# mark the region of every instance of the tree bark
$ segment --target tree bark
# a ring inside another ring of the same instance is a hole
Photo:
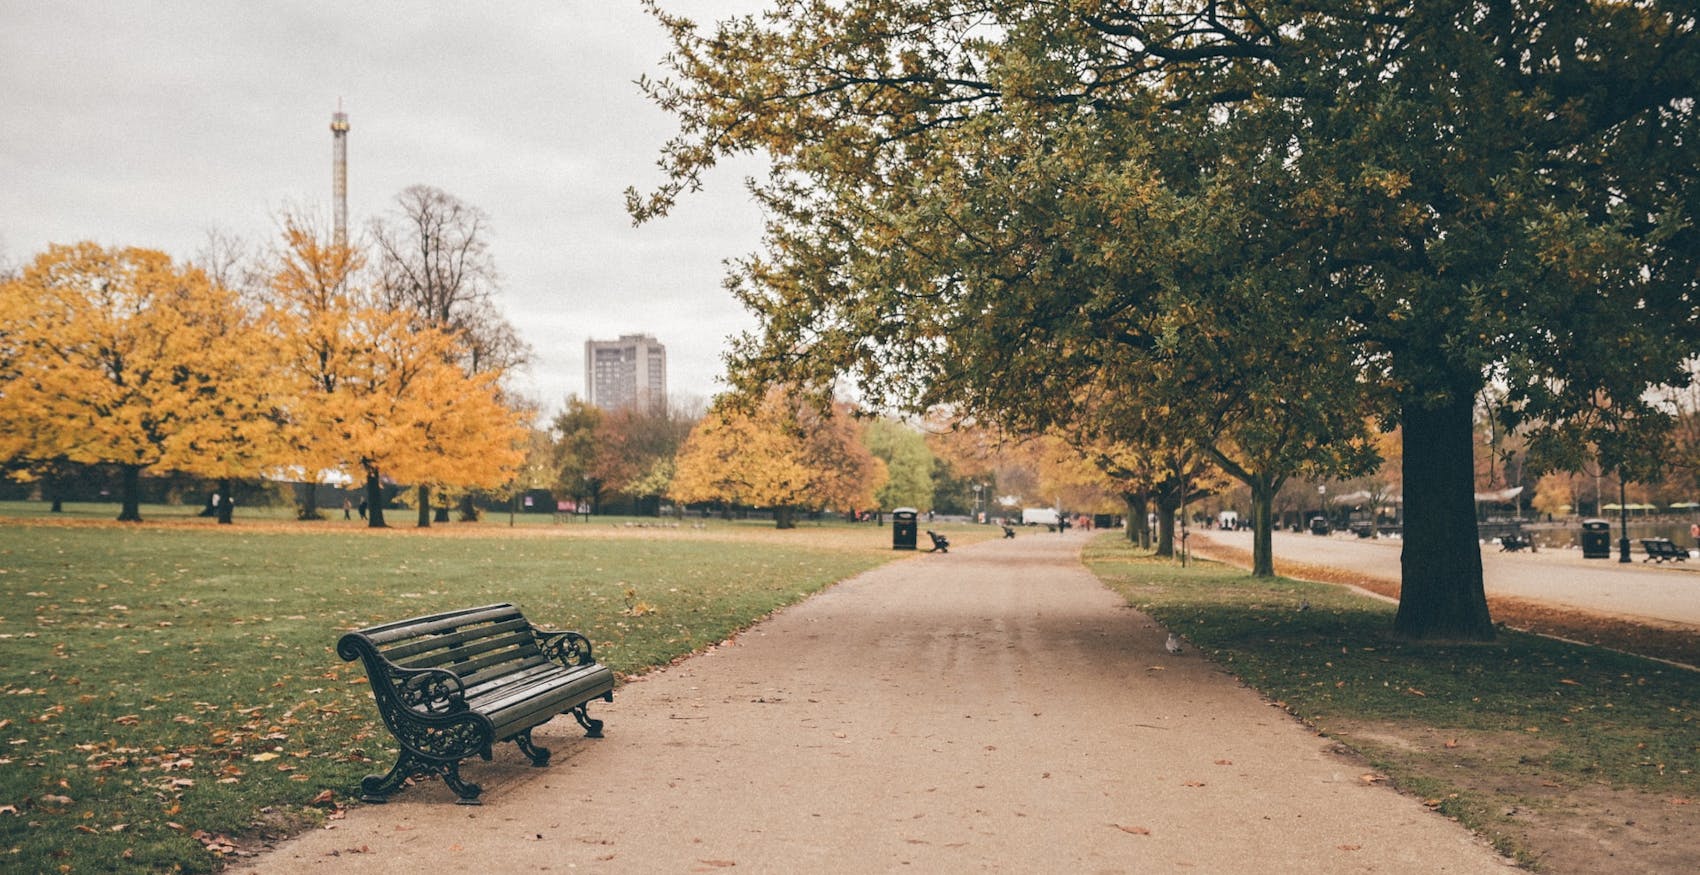
[[[1252,495],[1251,519],[1253,532],[1253,548],[1252,577],[1272,577],[1276,574],[1273,567],[1272,536],[1274,524],[1274,498],[1280,487],[1272,477],[1255,477],[1249,484]]]
[[[301,507],[298,513],[298,520],[321,520],[325,518],[319,510],[317,503],[317,490],[318,482],[310,481],[302,485],[304,489]]]
[[[116,520],[127,522],[141,522],[142,518],[139,511],[139,482],[140,466],[131,464],[121,465],[121,513]]]
[[[233,523],[233,510],[234,504],[231,479],[223,478],[217,481],[219,493],[224,497],[218,508],[216,515],[217,523],[221,525],[229,525]]]
[[[1401,558],[1402,591],[1394,626],[1397,637],[1422,641],[1488,641],[1495,636],[1486,602],[1474,502],[1473,394],[1455,391],[1447,403],[1434,409],[1416,401],[1406,403],[1402,412],[1404,443],[1403,473],[1405,504],[1404,540]]]
[[[796,509],[792,507],[787,506],[775,508],[776,529],[791,529],[796,527]]]
[[[366,466],[367,478],[365,486],[368,511],[367,516],[369,528],[387,528],[383,512],[383,493],[380,472],[376,466],[368,463]]]
[[[1125,492],[1121,494],[1127,511],[1126,525],[1128,540],[1143,549],[1151,549],[1151,535],[1149,523],[1149,508],[1148,497],[1143,493],[1131,493]]]
[[[1157,495],[1156,500],[1158,529],[1155,556],[1171,558],[1176,557],[1175,540],[1175,522],[1180,503],[1178,489],[1165,489]]]
[[[430,487],[422,484],[417,487],[417,503],[418,507],[417,518],[417,528],[427,528],[431,526]]]

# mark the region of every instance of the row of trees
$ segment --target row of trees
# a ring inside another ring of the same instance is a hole
[[[70,465],[116,465],[123,473],[121,520],[139,520],[138,480],[144,472],[178,472],[221,481],[219,493],[229,496],[231,480],[269,478],[317,483],[329,477],[364,481],[373,526],[384,526],[382,487],[386,480],[418,485],[421,524],[428,524],[429,488],[493,487],[507,482],[523,456],[526,414],[501,390],[501,377],[524,356],[515,334],[489,303],[495,274],[483,242],[482,214],[439,190],[416,186],[399,195],[395,216],[374,225],[373,246],[342,242],[298,214],[282,216],[279,239],[262,260],[203,258],[208,266],[178,263],[160,251],[83,244],[51,246],[0,286],[0,460],[14,476],[51,479]],[[310,488],[303,516],[317,516]]]
[[[826,397],[846,379],[869,406],[936,409],[1021,432],[1053,432],[1083,451],[1135,501],[1166,508],[1186,500],[1213,468],[1246,484],[1253,496],[1259,572],[1268,571],[1272,495],[1293,476],[1349,476],[1375,464],[1377,430],[1401,430],[1405,545],[1396,633],[1413,640],[1491,638],[1474,516],[1476,402],[1489,387],[1500,393],[1495,422],[1524,436],[1542,465],[1574,470],[1592,458],[1634,480],[1650,476],[1672,415],[1653,389],[1682,386],[1700,337],[1700,43],[1692,4],[1665,0],[1581,4],[1544,0],[1258,3],[1208,0],[1042,3],[1008,0],[780,0],[766,13],[699,27],[651,6],[672,37],[671,76],[646,85],[681,128],[661,154],[669,178],[654,192],[629,198],[638,221],[660,216],[726,154],[763,151],[771,170],[753,186],[769,218],[764,250],[736,264],[729,283],[760,322],[733,353],[733,379],[756,397],[769,384],[801,384]]]
[[[957,432],[940,430],[934,435],[892,419],[860,417],[849,405],[816,406],[796,394],[776,388],[747,406],[727,402],[706,413],[686,408],[646,411],[629,407],[606,411],[570,397],[537,444],[532,482],[576,499],[581,508],[595,512],[614,496],[631,501],[644,513],[659,513],[663,503],[772,509],[781,528],[793,526],[798,512],[834,511],[848,514],[906,506],[948,513],[970,513],[974,506],[973,484],[983,483],[988,490],[997,477],[997,458],[965,445]]]

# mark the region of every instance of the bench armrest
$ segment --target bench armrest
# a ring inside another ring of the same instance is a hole
[[[540,647],[545,656],[558,664],[568,667],[580,667],[596,664],[591,641],[578,632],[540,629],[533,627]]]
[[[387,674],[397,701],[409,710],[422,715],[444,715],[458,713],[467,710],[464,682],[453,672],[441,669],[408,669],[391,665]]]
[[[466,710],[465,687],[460,677],[453,672],[437,668],[405,668],[387,659],[366,636],[358,632],[351,632],[343,636],[338,645],[338,654],[347,661],[359,660],[363,663],[375,698],[381,711],[401,709],[423,716],[435,716],[459,713]]]

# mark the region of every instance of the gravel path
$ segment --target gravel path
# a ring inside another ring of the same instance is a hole
[[[487,872],[951,872],[1466,873],[1507,871],[1502,860],[1467,831],[1383,785],[1363,780],[1367,770],[1189,650],[1167,654],[1162,630],[1099,584],[1077,561],[1083,537],[1031,535],[906,559],[854,578],[749,630],[731,643],[621,687],[613,704],[592,706],[607,722],[607,738],[588,741],[570,718],[558,718],[537,734],[556,754],[551,767],[532,770],[510,744],[499,747],[494,763],[468,762],[462,773],[484,786],[483,807],[457,806],[439,781],[425,782],[256,858],[250,868],[266,873],[479,870]]]

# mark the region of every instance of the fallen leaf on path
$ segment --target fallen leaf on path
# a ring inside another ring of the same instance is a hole
[[[710,867],[719,868],[729,868],[737,865],[734,861],[722,860],[699,860],[699,863]]]
[[[1214,764],[1220,766],[1228,766],[1233,764],[1232,760],[1222,759],[1217,759]]]
[[[1367,773],[1360,776],[1360,780],[1367,784],[1374,784],[1387,780],[1384,776],[1372,773]]]
[[[1444,746],[1448,749],[1454,749],[1459,747],[1460,744],[1456,737],[1445,742]]]
[[[1337,846],[1341,851],[1356,851],[1361,849],[1362,845],[1348,845],[1345,844]]]
[[[1118,829],[1130,834],[1137,835],[1150,835],[1150,830],[1142,826],[1132,826],[1117,824],[1111,824]]]

